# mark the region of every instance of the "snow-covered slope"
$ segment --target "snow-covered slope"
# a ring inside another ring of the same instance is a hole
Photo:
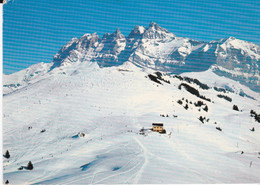
[[[253,183],[260,182],[260,124],[249,114],[253,110],[260,114],[259,94],[240,84],[235,81],[215,75],[211,69],[205,72],[187,73],[180,76],[159,73],[147,68],[140,68],[130,62],[118,66],[102,68],[95,62],[84,62],[78,61],[65,63],[40,76],[21,88],[4,96],[3,101],[3,151],[9,150],[11,158],[3,160],[4,181],[8,180],[12,184],[104,184],[127,183]],[[167,134],[154,133],[148,130],[156,122],[164,123]],[[29,161],[33,164],[34,170],[17,170],[21,166],[26,166]],[[88,35],[90,41],[88,45],[96,45],[92,35]],[[137,26],[135,34],[141,34],[144,30]],[[195,80],[183,76],[188,76],[199,79],[204,85]],[[199,91],[187,92],[189,88],[194,88]],[[239,111],[233,110],[234,105],[238,105]],[[231,98],[231,102],[222,97],[224,96]],[[143,135],[138,131],[144,127]],[[198,101],[202,101],[204,105],[198,105]],[[121,46],[113,55],[120,51]],[[93,52],[87,49],[83,52]],[[199,120],[200,116],[205,119]],[[134,42],[138,42],[138,38]]]
[[[50,68],[50,67],[52,64],[42,62],[31,66],[23,70],[17,72],[10,75],[3,74],[3,94],[7,94],[30,84],[31,83],[32,83],[35,81],[39,81],[42,77],[42,76],[46,75]]]

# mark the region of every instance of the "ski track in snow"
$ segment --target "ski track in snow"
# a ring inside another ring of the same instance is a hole
[[[136,184],[138,183],[142,175],[147,163],[148,159],[147,155],[147,151],[144,145],[135,137],[135,140],[142,149],[144,161],[141,168],[138,172],[136,177],[135,178],[133,183]]]

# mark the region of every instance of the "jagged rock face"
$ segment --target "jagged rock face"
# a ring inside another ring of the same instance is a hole
[[[115,33],[109,34],[105,34],[103,37],[101,42],[99,46],[100,48],[100,50],[96,50],[96,52],[98,52],[106,54],[111,54],[116,55],[120,54],[121,51],[124,50],[125,46],[126,40],[123,34],[122,35],[118,28]]]
[[[104,35],[96,50],[95,49],[96,54],[97,52],[96,57],[92,58],[91,61],[96,62],[101,66],[104,67],[122,64],[118,62],[118,57],[117,57],[121,52],[121,51],[125,49],[126,44],[126,40],[124,36],[120,31],[118,28],[114,33],[110,34],[108,34],[108,33]]]
[[[63,62],[63,60],[67,58],[71,53],[71,50],[72,52],[75,48],[76,49],[78,39],[77,38],[73,38],[73,39],[60,49],[60,50],[55,56],[54,54],[53,61],[55,64],[59,64]]]
[[[231,70],[238,67],[238,68],[242,68],[246,70],[248,70],[249,65],[257,65],[257,60],[259,63],[260,55],[260,47],[251,43],[244,41],[233,38],[235,37],[231,37],[224,42],[218,45],[218,47],[216,51],[217,55],[217,64]]]
[[[175,35],[171,33],[167,30],[161,27],[157,24],[153,22],[151,23],[150,23],[148,28],[143,35],[143,38],[146,39],[162,39],[162,40],[167,38],[170,37],[175,37]]]
[[[214,68],[217,74],[226,76],[240,81],[245,84],[251,84],[251,86],[259,85],[260,78],[259,74],[260,54],[260,47],[250,42],[240,40],[233,37],[209,42],[197,41],[187,38],[177,37],[172,33],[153,22],[146,28],[137,25],[126,38],[118,29],[112,34],[107,33],[100,39],[96,33],[92,34],[86,34],[79,39],[74,38],[64,46],[61,49],[54,57],[52,69],[58,66],[76,62],[95,62],[102,67],[106,67],[119,65],[127,61],[131,62],[138,66],[148,68],[164,71],[171,73],[177,73],[196,71],[205,71],[213,65],[222,67]]]
[[[230,78],[239,81],[243,84],[249,86],[252,90],[260,91],[260,76],[259,72],[260,56],[260,47],[252,43],[234,38],[235,37],[231,37],[227,39],[222,39],[220,43],[217,44],[215,52],[216,58],[216,62],[217,66],[213,66],[215,73],[221,76],[229,77]]]
[[[66,65],[66,63],[76,62],[80,61],[81,62],[88,61],[97,62],[100,66],[104,66],[104,67],[116,65],[118,61],[117,57],[125,47],[126,43],[126,39],[118,28],[114,33],[110,34],[105,34],[101,40],[96,33],[83,35],[80,39],[74,38],[64,46],[61,49],[54,57],[53,62],[54,63],[53,68],[61,65]]]
[[[131,31],[126,40],[126,46],[124,50],[122,51],[118,57],[118,60],[122,62],[124,62],[128,61],[131,54],[133,54],[140,44],[142,37],[145,31],[146,31],[144,27],[142,26],[138,26],[136,25],[134,29]]]
[[[142,26],[140,26],[136,25],[135,27],[130,33],[128,37],[128,39],[131,39],[129,40],[133,39],[137,40],[135,39],[141,39],[142,36],[146,29]]]
[[[63,64],[75,62],[79,61],[83,62],[87,60],[91,59],[94,54],[94,51],[95,49],[98,45],[100,39],[96,33],[92,33],[94,34],[87,34],[83,35],[80,39],[74,38],[64,46],[62,47],[58,53],[54,56],[53,60],[53,64],[52,68],[59,66]]]

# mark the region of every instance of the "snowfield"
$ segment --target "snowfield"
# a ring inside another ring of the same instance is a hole
[[[157,78],[160,83],[150,80],[148,74],[156,75],[154,70],[139,68],[128,62],[116,67],[101,68],[94,62],[77,62],[58,67],[49,72],[42,72],[28,83],[13,91],[7,89],[3,98],[3,151],[9,150],[11,158],[4,158],[3,165],[4,181],[8,180],[12,184],[117,184],[134,183],[138,184],[159,183],[260,183],[260,125],[250,114],[251,109],[260,114],[260,94],[253,91],[235,81],[215,75],[211,69],[204,72],[185,73],[180,76],[195,78],[209,86],[208,90],[201,88],[194,83],[179,79],[173,75],[162,74],[163,80]],[[178,88],[182,82],[198,90],[200,94],[212,100],[210,102],[200,98],[187,91],[184,87]],[[163,123],[167,133],[161,134],[151,131],[152,123]],[[34,170],[17,170],[21,166],[26,166],[30,160],[33,164]],[[216,96],[220,94],[233,98],[231,102]],[[216,91],[213,87],[229,89],[226,93]],[[193,103],[203,101],[204,105],[197,107]],[[141,128],[145,129],[144,135],[138,134]],[[199,120],[199,116],[206,117],[203,123]],[[238,105],[239,111],[233,110],[233,105]],[[23,79],[23,73],[14,79]],[[3,78],[13,79],[9,74]],[[78,135],[78,133],[85,133],[84,137]],[[182,105],[178,104],[178,100],[182,100]],[[207,104],[208,111],[203,110]],[[47,71],[43,66],[42,71]],[[215,129],[220,127],[222,131]],[[187,103],[188,109],[184,108]],[[242,97],[240,92],[244,93]]]

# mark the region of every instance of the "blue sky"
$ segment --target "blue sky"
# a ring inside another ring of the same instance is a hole
[[[124,35],[128,35],[135,25],[141,25],[146,26],[153,21],[172,32],[177,36],[188,37],[197,40],[211,41],[215,39],[226,38],[230,36],[260,44],[260,5],[259,0],[250,1],[244,0],[193,1],[181,0],[183,1],[173,0],[115,0],[49,0],[13,0],[4,6],[3,45],[3,67],[4,73],[9,74],[18,71],[36,63],[43,62],[51,62],[53,55],[57,53],[60,48],[74,37],[79,37],[86,33],[90,33],[97,32],[100,37],[105,33],[113,33],[118,27]]]

